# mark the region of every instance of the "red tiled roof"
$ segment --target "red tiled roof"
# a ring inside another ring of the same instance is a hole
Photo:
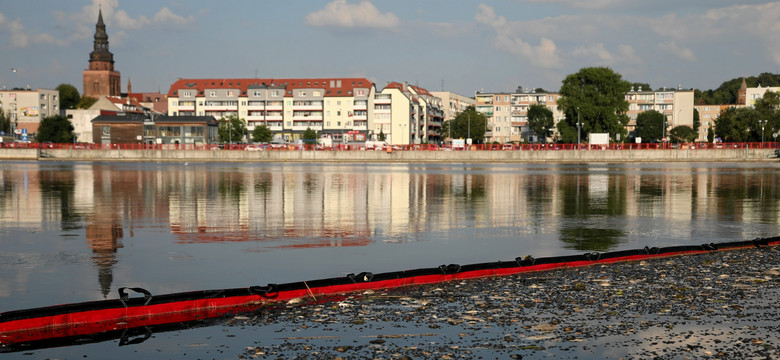
[[[261,79],[246,78],[242,79],[179,79],[171,85],[168,95],[170,97],[178,97],[178,91],[183,90],[194,89],[200,92],[209,89],[236,89],[240,90],[239,96],[245,96],[249,85],[285,86],[285,96],[292,96],[292,90],[297,89],[321,89],[325,90],[324,97],[330,97],[353,96],[355,88],[369,88],[374,85],[371,81],[365,78],[311,78],[289,79]],[[336,81],[341,81],[341,87],[336,87]],[[333,80],[334,86],[330,87]]]

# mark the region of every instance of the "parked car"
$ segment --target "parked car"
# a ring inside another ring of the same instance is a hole
[[[249,144],[243,149],[246,151],[263,151],[263,149],[261,145],[257,145]]]

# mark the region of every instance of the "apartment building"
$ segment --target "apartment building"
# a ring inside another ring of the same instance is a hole
[[[771,91],[776,93],[780,92],[780,87],[763,87],[759,86],[754,88],[745,88],[745,106],[754,106],[757,100],[763,98],[766,92]]]
[[[697,137],[696,141],[700,141],[704,142],[708,141],[708,133],[711,128],[714,130],[715,123],[721,113],[728,108],[743,105],[695,105],[694,108],[699,112],[700,125],[697,133]]]
[[[340,142],[349,134],[359,133],[365,136],[370,128],[369,120],[373,120],[375,85],[366,78],[321,78],[317,79],[180,79],[171,85],[168,95],[168,115],[213,116],[219,120],[233,115],[246,120],[250,132],[257,126],[264,125],[271,129],[273,135],[280,135],[289,141],[300,139],[305,129],[311,129]]]
[[[438,132],[442,126],[444,118],[444,111],[442,107],[442,100],[423,88],[406,83],[392,82],[387,84],[375,100],[375,107],[378,112],[381,105],[382,111],[376,114],[385,118],[385,112],[388,107],[390,111],[389,119],[390,135],[385,129],[386,141],[391,144],[400,145],[426,143],[438,143],[443,139]],[[385,119],[379,124],[386,124]]]
[[[629,122],[626,126],[630,134],[636,128],[636,119],[639,114],[646,111],[655,110],[666,116],[666,130],[668,135],[668,131],[678,126],[687,126],[693,128],[694,102],[694,89],[670,89],[664,88],[654,91],[647,91],[640,87],[635,89],[633,88],[625,95],[625,99],[629,102],[629,109],[627,113],[629,117]]]
[[[59,91],[52,89],[39,89],[33,90],[29,87],[26,89],[0,90],[0,111],[2,111],[7,115],[11,122],[12,128],[20,130],[21,134],[32,134],[37,133],[40,123],[43,118],[60,114],[59,103]],[[22,139],[21,135],[17,134],[17,139]]]
[[[444,121],[450,121],[456,118],[458,114],[466,110],[470,106],[475,106],[476,104],[474,98],[467,97],[456,93],[444,91],[432,91],[432,95],[442,100],[442,109],[444,112]]]
[[[487,117],[488,123],[486,137],[486,141],[490,142],[513,143],[537,142],[539,134],[535,134],[529,129],[527,114],[530,106],[539,104],[547,107],[553,114],[553,118],[555,123],[564,118],[564,114],[557,109],[557,101],[560,95],[553,93],[538,93],[533,90],[518,88],[514,93],[491,93],[477,92],[475,96],[476,110],[482,113]]]

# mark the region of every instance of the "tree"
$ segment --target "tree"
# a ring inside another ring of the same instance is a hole
[[[578,73],[569,75],[564,80],[560,91],[561,97],[558,101],[558,107],[566,116],[565,121],[558,122],[558,130],[561,135],[563,142],[574,143],[577,139],[577,124],[579,119],[583,133],[607,133],[614,140],[619,133],[624,140],[627,132],[625,126],[629,120],[627,113],[629,106],[624,94],[630,90],[631,84],[627,81],[622,79],[621,75],[606,67],[591,67],[581,69]]]
[[[386,136],[383,131],[383,129],[380,129],[380,132],[377,137],[379,141],[384,141],[386,140]]]
[[[694,108],[693,121],[693,129],[696,134],[697,134],[701,124],[700,117],[698,110],[699,109]]]
[[[760,129],[756,132],[756,128],[760,115],[756,109],[744,107],[742,108],[728,108],[721,113],[715,122],[715,134],[725,142],[740,142],[757,141],[760,137]]]
[[[529,107],[527,114],[529,129],[544,139],[550,136],[552,132],[554,123],[553,118],[553,113],[544,105],[538,104],[534,104]]]
[[[0,103],[0,131],[4,132],[6,134],[10,134],[11,132],[11,120],[9,116],[7,115],[2,106],[2,103]]]
[[[252,133],[252,140],[255,142],[267,143],[271,141],[273,137],[272,132],[267,126],[263,125],[255,126],[255,127]]]
[[[303,131],[302,138],[305,143],[316,143],[317,138],[319,137],[317,132],[308,127],[307,128],[304,132]]]
[[[81,98],[79,103],[77,104],[77,108],[82,109],[87,109],[92,106],[96,101],[97,103],[97,98],[90,97],[86,97],[86,96]]]
[[[669,133],[670,141],[674,143],[687,142],[693,142],[696,137],[696,132],[689,126],[682,125],[672,128]]]
[[[664,125],[665,115],[655,110],[651,110],[637,114],[636,127],[634,131],[634,138],[641,138],[642,142],[645,143],[659,142],[664,132]]]
[[[61,84],[56,87],[56,89],[59,93],[60,102],[59,100],[60,109],[64,110],[69,109],[75,109],[81,101],[81,97],[77,89],[73,85],[67,84]]]
[[[70,121],[65,116],[59,115],[45,117],[40,123],[36,137],[36,139],[39,143],[48,141],[56,143],[69,143],[74,140],[74,136],[73,132],[74,128]]]
[[[244,119],[241,119],[234,115],[227,116],[219,121],[218,135],[220,143],[237,143],[242,141],[244,137],[248,133]]]
[[[649,84],[645,83],[635,82],[631,84],[632,88],[636,91],[653,91]]]
[[[457,115],[455,119],[444,122],[443,126],[439,130],[439,135],[443,137],[448,137],[452,139],[465,139],[471,136],[473,143],[484,143],[486,128],[486,118],[484,114],[476,111],[474,106],[469,106],[462,112]]]

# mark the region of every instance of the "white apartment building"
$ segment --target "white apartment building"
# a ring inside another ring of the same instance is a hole
[[[60,114],[59,103],[59,91],[51,89],[39,89],[33,90],[28,87],[28,89],[0,90],[0,111],[3,111],[11,121],[12,129],[18,129],[30,135],[37,133],[40,122],[44,118]],[[19,134],[16,139],[20,139]]]
[[[756,101],[757,100],[763,98],[764,94],[769,91],[776,92],[776,93],[780,92],[780,87],[762,87],[758,86],[760,87],[750,88],[750,87],[745,89],[746,93],[745,96],[746,102],[745,106],[754,106]]]
[[[375,98],[375,106],[382,106],[383,110],[389,106],[390,110],[390,136],[385,138],[390,144],[397,145],[428,143],[437,143],[443,139],[438,133],[444,119],[444,111],[442,107],[442,100],[423,88],[406,83],[390,82],[381,92],[382,97]],[[389,100],[390,104],[384,104]],[[388,134],[385,129],[384,134]],[[380,98],[382,103],[378,102]]]
[[[375,85],[366,78],[319,78],[317,79],[181,79],[171,85],[168,95],[168,114],[173,116],[180,115],[213,116],[220,119],[233,115],[246,120],[250,133],[256,126],[264,125],[271,129],[273,135],[280,135],[289,141],[301,138],[303,132],[307,129],[312,129],[339,142],[367,137],[373,121]]]

